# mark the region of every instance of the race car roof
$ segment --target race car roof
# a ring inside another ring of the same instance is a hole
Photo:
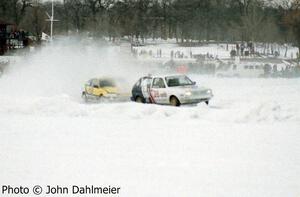
[[[185,76],[187,75],[181,74],[171,74],[167,75],[157,75],[145,76],[146,77],[155,78],[159,78],[172,77]]]

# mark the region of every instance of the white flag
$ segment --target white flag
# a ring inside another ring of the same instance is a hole
[[[43,32],[42,31],[42,36],[41,40],[48,41],[50,41],[50,36]]]

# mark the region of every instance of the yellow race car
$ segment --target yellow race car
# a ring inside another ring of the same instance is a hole
[[[91,79],[86,83],[84,87],[84,91],[82,92],[82,96],[85,101],[88,101],[89,99],[100,100],[114,100],[119,96],[119,92],[117,86],[116,88],[116,84],[113,79],[107,78],[94,78],[92,79]]]

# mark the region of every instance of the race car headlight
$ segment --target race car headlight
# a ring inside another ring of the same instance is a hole
[[[192,92],[188,91],[186,93],[185,91],[185,96],[191,96],[192,94]]]
[[[205,92],[208,94],[212,94],[212,89],[211,91],[210,89]]]

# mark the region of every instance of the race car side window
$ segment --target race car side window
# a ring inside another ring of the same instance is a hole
[[[164,80],[161,78],[155,78],[153,82],[153,83],[152,87],[155,88],[165,88]]]

